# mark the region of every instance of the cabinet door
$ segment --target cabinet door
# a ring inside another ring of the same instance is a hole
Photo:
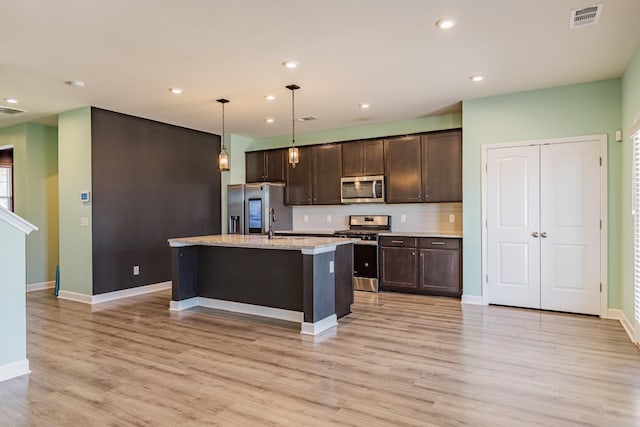
[[[330,145],[314,146],[312,155],[313,163],[312,175],[313,177],[313,204],[332,204],[336,205],[341,203],[341,193],[340,182],[342,166],[342,152],[340,144],[332,144]]]
[[[271,150],[269,151],[265,151],[265,181],[272,182],[285,182],[285,150]]]
[[[312,163],[311,147],[299,147],[299,162],[294,169],[287,161],[286,170],[286,180],[285,193],[287,205],[312,205],[311,178]]]
[[[350,142],[341,144],[342,148],[342,176],[347,177],[355,177],[363,175],[364,165],[364,145],[362,141],[357,141],[355,142]]]
[[[460,282],[460,254],[459,250],[451,249],[420,249],[419,254],[419,284],[420,290],[427,291],[431,294],[457,296],[461,295]]]
[[[396,247],[380,247],[380,270],[381,286],[386,287],[397,287],[413,289],[417,289],[416,267],[416,248]]]
[[[426,135],[422,135],[422,163],[423,167],[422,176],[423,202],[462,202],[462,144],[461,131]]]
[[[256,151],[254,152],[247,152],[245,156],[246,162],[246,182],[248,183],[263,182],[265,177],[264,170],[265,170],[264,151]]]
[[[383,140],[371,140],[369,141],[363,141],[363,152],[364,156],[363,163],[363,175],[367,176],[378,175],[384,175],[384,149]]]
[[[420,136],[409,136],[384,140],[384,157],[386,176],[386,199],[387,203],[414,203],[422,201],[421,180],[421,141]]]

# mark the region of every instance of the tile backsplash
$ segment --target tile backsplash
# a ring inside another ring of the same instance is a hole
[[[348,228],[348,215],[391,215],[391,226],[393,232],[429,232],[462,233],[462,203],[424,203],[422,204],[364,204],[317,206],[297,206],[293,208],[293,230],[340,230]]]

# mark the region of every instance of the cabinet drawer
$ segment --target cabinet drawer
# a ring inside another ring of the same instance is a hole
[[[407,237],[399,237],[381,236],[379,239],[379,246],[392,247],[416,247],[417,242],[417,238]]]
[[[461,243],[460,239],[454,238],[419,238],[419,247],[422,249],[434,248],[441,249],[460,249],[460,245]]]

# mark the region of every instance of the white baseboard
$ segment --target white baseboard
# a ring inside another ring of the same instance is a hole
[[[58,297],[63,299],[90,304],[92,305],[145,294],[162,290],[171,289],[172,281],[164,282],[127,289],[101,294],[95,295],[88,295],[64,290],[60,290]]]
[[[171,289],[172,285],[171,280],[166,282],[163,282],[127,289],[96,295],[92,296],[91,304],[98,304],[110,301],[136,296],[168,289]]]
[[[30,292],[54,288],[55,284],[55,281],[47,281],[49,282],[44,282],[28,284],[26,286],[26,292]]]
[[[19,361],[7,364],[0,366],[0,382],[4,381],[20,376],[27,374],[31,372],[29,368],[29,363],[28,359],[24,359]]]
[[[188,309],[195,307],[199,305],[198,297],[194,297],[185,300],[175,301],[170,301],[170,305],[169,310],[172,311],[180,311]]]
[[[638,335],[634,329],[633,325],[626,316],[623,310],[617,309],[608,309],[607,318],[619,320],[630,339],[634,344],[640,344],[635,340]]]
[[[337,320],[337,316],[334,314],[314,323],[302,322],[301,327],[301,334],[310,335],[317,335],[333,327],[338,325]]]
[[[68,300],[89,304],[92,304],[92,296],[90,295],[69,291],[63,290],[59,290],[58,298]]]
[[[198,305],[204,307],[240,313],[288,321],[302,323],[304,316],[302,312],[255,305],[222,300],[202,297],[198,297]]]
[[[461,299],[461,303],[465,304],[482,305],[486,305],[483,301],[483,300],[482,296],[468,295],[462,295]]]

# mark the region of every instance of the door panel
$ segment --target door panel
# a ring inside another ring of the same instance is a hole
[[[539,231],[539,148],[532,146],[525,147],[494,149],[488,150],[488,249],[489,303],[535,308],[540,308],[540,240],[531,234]]]
[[[541,305],[543,309],[589,314],[600,314],[600,142],[596,140],[576,143],[545,145],[541,146],[541,233],[541,250]]]

